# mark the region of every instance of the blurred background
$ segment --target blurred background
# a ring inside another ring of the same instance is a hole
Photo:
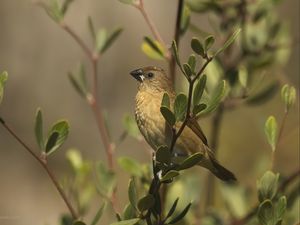
[[[46,126],[61,118],[65,118],[70,122],[71,132],[66,143],[60,151],[49,159],[50,165],[61,180],[71,172],[65,158],[66,150],[72,147],[79,148],[85,159],[106,161],[106,157],[92,113],[85,100],[79,97],[68,80],[67,73],[76,70],[80,62],[84,62],[87,68],[91,67],[82,51],[70,36],[49,18],[44,11],[28,0],[0,0],[0,71],[6,70],[9,74],[4,100],[0,108],[0,114],[31,147],[37,150],[33,130],[34,118],[37,107],[42,107]],[[116,27],[123,27],[124,31],[114,45],[104,54],[99,63],[99,95],[108,117],[111,135],[115,141],[123,133],[122,120],[125,113],[133,115],[135,94],[137,90],[137,84],[129,75],[129,71],[145,65],[159,65],[167,70],[167,65],[160,61],[156,62],[146,57],[141,50],[141,41],[145,34],[151,35],[140,13],[132,7],[122,4],[116,0],[76,0],[66,15],[66,21],[87,43],[91,43],[87,25],[87,15],[93,18],[96,27],[105,27],[111,30]],[[59,213],[66,211],[65,206],[54,187],[38,163],[0,126],[0,225],[57,224]],[[241,183],[256,186],[256,180],[267,167],[265,162],[270,156],[270,149],[264,137],[263,125],[267,117],[272,114],[281,120],[284,107],[278,94],[271,101],[260,107],[243,107],[226,113],[222,127],[218,159],[235,172]],[[283,136],[276,153],[275,170],[287,174],[299,167],[299,103],[289,114]],[[293,42],[290,55],[283,70],[277,73],[285,73],[292,84],[299,90],[299,1],[285,0],[277,10],[290,29]],[[174,32],[176,9],[175,1],[147,0],[144,4],[165,40],[170,43]],[[149,162],[149,153],[145,144],[128,137],[117,150],[117,156],[130,156],[141,162]],[[118,178],[120,198],[125,203],[127,196],[120,193],[125,193],[128,177],[124,172],[119,171]],[[188,31],[181,42],[180,47],[183,56],[187,56],[191,51],[189,41],[194,34]],[[210,30],[207,16],[194,16],[193,21],[206,30]],[[207,117],[200,122],[209,139],[211,118]]]

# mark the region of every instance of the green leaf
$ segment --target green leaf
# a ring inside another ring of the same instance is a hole
[[[80,64],[78,74],[77,72],[77,76],[75,76],[71,73],[69,71],[68,76],[70,81],[74,88],[78,93],[81,97],[86,97],[88,93],[88,89],[87,85],[86,76],[85,68],[83,64]]]
[[[64,15],[61,9],[58,1],[56,0],[51,0],[49,4],[44,4],[46,3],[40,2],[39,4],[46,12],[50,18],[51,18],[56,22],[60,22],[64,17]]]
[[[125,221],[126,220],[130,219],[135,218],[137,217],[136,213],[136,209],[134,209],[134,208],[131,204],[127,204],[124,209],[122,215],[123,213],[123,217]]]
[[[200,40],[194,37],[193,39],[192,37],[191,43],[191,47],[195,53],[203,57],[205,57],[205,53],[203,45],[200,41]]]
[[[176,120],[174,115],[172,111],[169,111],[171,110],[164,106],[162,107],[160,107],[160,111],[163,116],[168,124],[171,126],[173,126],[175,124]]]
[[[175,177],[179,175],[179,172],[175,170],[171,170],[169,171],[161,178],[161,182],[167,181],[174,178]]]
[[[70,5],[74,0],[65,0],[62,6],[61,11],[63,15],[65,15],[67,11],[68,10]]]
[[[77,91],[80,96],[85,97],[86,95],[86,94],[81,87],[78,81],[74,76],[72,73],[68,73],[68,77],[75,90]]]
[[[128,195],[129,201],[133,208],[137,209],[137,192],[135,184],[133,177],[132,179],[130,179],[128,190]]]
[[[189,8],[185,3],[184,6],[182,9],[182,15],[180,23],[180,34],[182,35],[186,32],[190,22],[190,16],[191,12]]]
[[[296,98],[296,89],[292,86],[288,86],[290,85],[286,84],[282,87],[281,92],[281,97],[284,103],[285,103],[285,107],[286,111],[290,111],[288,110],[295,104]]]
[[[240,66],[239,68],[238,75],[239,81],[242,87],[245,88],[247,87],[248,77],[248,72],[246,67],[244,66]]]
[[[199,104],[206,86],[207,77],[205,74],[201,76],[195,87],[193,91],[193,104],[194,106]]]
[[[179,169],[182,170],[188,169],[198,164],[203,158],[203,154],[201,153],[196,153],[192,155],[185,159],[180,165]]]
[[[137,224],[140,220],[140,218],[134,218],[136,219],[125,220],[117,222],[110,224],[111,225],[133,225]]]
[[[97,37],[94,25],[91,17],[89,15],[88,18],[88,25],[91,36],[95,42],[96,38],[96,35]]]
[[[202,104],[195,105],[193,108],[193,114],[196,115],[198,114],[207,108],[207,105],[202,103]]]
[[[277,122],[274,116],[270,116],[266,121],[264,130],[267,138],[268,142],[270,145],[272,149],[272,151],[275,151],[276,145],[277,144],[278,128]]]
[[[210,113],[214,111],[219,105],[225,95],[226,91],[226,81],[224,80],[220,82],[214,91],[213,90],[212,96],[209,101],[207,105],[206,109],[205,109],[200,113],[201,115]]]
[[[192,204],[193,203],[189,203],[179,215],[178,215],[169,222],[167,223],[170,224],[174,224],[176,223],[185,217],[185,216],[189,210]]]
[[[270,200],[266,200],[262,203],[261,203],[258,209],[258,213],[257,214],[259,222],[263,225],[276,225],[273,222],[274,216],[273,209],[273,205],[271,201]]]
[[[140,133],[139,129],[135,120],[132,116],[128,115],[125,115],[123,118],[123,122],[122,120],[123,126],[127,132],[131,137],[138,138],[140,137]]]
[[[185,73],[186,76],[189,77],[193,75],[193,72],[189,64],[185,63],[183,65],[183,69]]]
[[[164,59],[164,50],[162,46],[158,41],[154,40],[151,38],[146,36],[144,39],[142,46],[142,51],[149,57],[153,59],[162,60]]]
[[[106,203],[103,203],[97,212],[94,218],[91,223],[91,225],[97,225],[102,216],[104,211],[106,207]]]
[[[125,171],[129,173],[129,174],[134,176],[141,177],[143,175],[142,170],[142,165],[140,163],[133,159],[128,157],[121,157],[117,159],[119,166]]]
[[[6,82],[8,78],[8,74],[5,70],[4,72],[0,73],[0,105],[3,99],[4,91],[4,87]]]
[[[69,130],[69,125],[67,121],[63,120],[55,123],[50,130],[48,134],[48,137],[46,143],[46,149],[47,155],[49,155],[58,149],[64,143],[68,136]],[[54,146],[53,144],[54,142]],[[58,134],[55,134],[56,133]]]
[[[211,35],[207,37],[206,38],[204,42],[204,50],[206,51],[210,49],[214,43],[215,41],[214,37]]]
[[[35,132],[36,140],[40,149],[40,150],[44,151],[45,147],[43,133],[43,125],[42,112],[40,108],[38,108],[36,113],[35,120]]]
[[[72,169],[77,172],[80,171],[83,166],[83,161],[80,151],[75,149],[71,149],[67,151],[66,156],[67,159],[71,165]]]
[[[172,155],[168,147],[166,146],[161,146],[157,149],[156,154],[156,161],[163,163],[169,164],[171,161]]]
[[[235,40],[238,36],[241,30],[240,28],[236,30],[228,39],[225,43],[214,55],[214,57],[215,57],[221,53],[229,47]]]
[[[155,202],[155,200],[153,196],[154,195],[149,194],[145,196],[138,201],[138,209],[142,212],[147,210],[151,208],[151,206],[152,208]]]
[[[259,201],[262,202],[267,199],[272,200],[274,197],[277,191],[278,185],[279,174],[275,174],[271,171],[267,171],[257,183]]]
[[[57,142],[59,137],[59,133],[56,131],[55,131],[49,135],[46,145],[45,150],[48,155],[51,153],[48,153],[52,151],[53,153],[53,148],[54,148]]]
[[[122,28],[118,28],[116,29],[111,33],[110,33],[106,39],[104,44],[103,46],[100,50],[101,53],[104,53],[116,40],[122,32],[123,30]]]
[[[176,96],[174,104],[174,114],[177,122],[178,121],[183,121],[186,115],[187,108],[188,102],[187,98],[185,94],[184,94],[181,93]]]
[[[106,42],[107,42],[108,37],[107,37],[108,35],[107,30],[104,28],[100,28],[102,29],[99,29],[96,35],[96,50],[99,52],[101,52],[104,47]]]
[[[116,180],[115,173],[109,169],[106,168],[102,162],[99,162],[97,166],[98,176],[98,190],[103,194],[109,197],[112,193],[115,186]]]
[[[272,98],[276,93],[277,90],[279,86],[278,82],[275,82],[273,83],[265,88],[265,89],[247,99],[247,104],[251,105],[255,105],[264,103],[268,100]]]
[[[194,54],[192,54],[189,56],[188,63],[194,75],[195,72],[196,64],[196,58]]]
[[[166,219],[172,216],[176,209],[179,199],[180,198],[177,198],[172,205],[166,217]]]
[[[286,210],[287,204],[287,200],[285,196],[281,196],[278,200],[275,206],[274,213],[275,218],[276,216],[277,221],[279,221],[283,219],[284,214]]]
[[[162,99],[161,105],[162,107],[166,107],[166,108],[170,109],[170,99],[168,93],[165,92]]]
[[[178,52],[178,48],[176,43],[174,39],[172,42],[172,46],[170,47],[172,47],[173,55],[175,58],[175,60],[178,66],[180,67],[181,71],[183,71],[180,60]]]

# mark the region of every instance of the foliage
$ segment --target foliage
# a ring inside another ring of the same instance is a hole
[[[99,57],[111,48],[124,29],[118,28],[109,32],[104,28],[96,29],[91,17],[88,17],[88,26],[93,42],[93,47],[89,48],[80,38],[63,20],[74,0],[49,0],[49,3],[40,3],[50,17],[73,37],[86,54],[93,66],[93,87],[89,87],[85,65],[81,64],[78,71],[69,73],[70,82],[79,95],[85,99],[95,114],[108,159],[106,164],[103,160],[91,161],[83,159],[80,151],[76,149],[69,149],[66,154],[66,158],[72,170],[72,175],[65,179],[61,187],[47,163],[48,156],[61,149],[69,134],[69,123],[65,120],[59,120],[52,125],[45,137],[42,110],[38,109],[35,117],[34,134],[41,154],[35,154],[15,133],[1,117],[0,121],[5,129],[36,158],[47,172],[69,209],[70,213],[61,215],[60,225],[102,224],[101,219],[104,214],[111,214],[108,209],[110,205],[116,218],[111,221],[111,225],[194,224],[199,221],[199,200],[207,193],[214,192],[214,188],[205,190],[203,181],[199,186],[198,176],[191,176],[191,171],[203,158],[203,153],[197,153],[187,156],[181,156],[174,153],[174,146],[185,127],[206,116],[213,116],[218,119],[226,111],[247,105],[251,107],[257,106],[271,99],[280,87],[278,80],[274,77],[257,90],[255,83],[259,78],[262,70],[270,70],[275,65],[281,65],[286,54],[281,48],[283,41],[288,42],[287,33],[283,31],[283,25],[276,15],[275,8],[277,1],[265,0],[261,2],[193,0],[179,1],[177,31],[170,49],[163,41],[149,18],[145,17],[154,37],[144,35],[141,45],[142,51],[151,59],[164,61],[175,67],[175,62],[188,87],[187,93],[177,93],[174,103],[170,101],[170,96],[165,92],[161,101],[160,112],[173,133],[171,142],[157,148],[152,157],[151,164],[143,164],[128,156],[120,156],[116,160],[120,168],[130,176],[127,193],[128,201],[121,213],[116,206],[117,172],[113,164],[114,150],[128,136],[140,140],[139,131],[133,118],[127,114],[123,118],[124,133],[114,144],[111,139],[106,122],[97,100],[97,68]],[[287,115],[295,104],[297,95],[295,87],[289,84],[283,84],[281,90],[281,96],[284,106],[284,116],[282,122],[274,116],[267,117],[264,129],[267,141],[271,147],[271,166],[257,182],[258,199],[254,212],[249,207],[249,201],[246,197],[246,187],[239,184],[221,185],[222,201],[228,210],[216,208],[211,212],[204,212],[201,219],[206,225],[229,224],[247,224],[248,220],[255,216],[254,224],[271,225],[279,225],[289,221],[296,222],[294,218],[288,220],[288,208],[292,209],[295,205],[294,201],[299,195],[296,188],[286,193],[285,186],[288,180],[281,179],[281,174],[273,172],[274,159]],[[209,34],[191,23],[191,18],[198,13],[215,14],[215,28],[220,35]],[[200,32],[200,37],[193,37],[189,44],[191,53],[186,61],[182,59],[178,44],[180,40],[188,30]],[[146,15],[143,0],[118,0],[123,3],[136,8]],[[90,212],[95,198],[102,200],[90,223],[85,215]],[[2,102],[5,84],[8,77],[7,72],[0,72],[0,103]],[[187,199],[186,193],[191,194],[195,199]],[[163,191],[169,189],[168,195]],[[215,136],[215,143],[219,137]],[[232,222],[227,218],[233,218]]]

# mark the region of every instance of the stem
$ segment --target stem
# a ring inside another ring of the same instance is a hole
[[[71,204],[65,193],[59,184],[59,183],[53,172],[52,172],[48,166],[46,159],[43,155],[39,156],[20,138],[19,137],[6,123],[1,117],[0,120],[0,121],[4,128],[21,144],[27,152],[31,154],[40,164],[45,170],[50,178],[55,187],[59,193],[61,197],[65,203],[71,214],[73,218],[73,220],[75,220],[79,217],[78,216]]]
[[[159,32],[154,23],[149,16],[146,10],[145,11],[144,2],[143,0],[139,0],[139,2],[134,5],[141,13],[143,16],[151,31],[156,40],[162,44],[166,50],[168,49],[167,46]],[[166,56],[167,59],[170,56]]]
[[[177,45],[178,46],[179,46],[180,36],[180,27],[182,15],[183,8],[184,4],[184,0],[179,0],[178,3],[177,13],[175,29],[174,35],[174,39]],[[176,62],[175,58],[171,53],[171,57],[169,63],[169,67],[171,80],[173,84],[175,84],[176,66]]]
[[[60,25],[62,28],[63,29],[68,33],[69,33],[82,49],[89,59],[92,60],[93,56],[93,54],[89,48],[81,38],[66,24],[63,22],[61,22]]]
[[[113,161],[114,155],[113,144],[108,134],[108,130],[107,129],[102,111],[102,106],[98,97],[98,90],[99,92],[98,83],[98,61],[100,56],[98,52],[94,53],[85,43],[69,26],[62,22],[60,25],[67,33],[69,33],[72,38],[76,41],[86,55],[92,65],[92,82],[93,86],[91,95],[88,95],[86,99],[90,106],[94,114],[95,118],[97,122],[97,125],[100,135],[102,141],[105,149],[106,155],[108,162],[108,166],[110,170],[114,171],[114,159]],[[112,204],[115,211],[118,211],[117,202],[116,191],[117,189],[115,188],[113,193],[111,199]]]
[[[194,78],[188,78],[189,83],[188,98],[187,109],[185,118],[181,126],[178,131],[175,135],[173,135],[172,141],[170,146],[170,150],[172,153],[177,140],[183,131],[187,123],[190,118],[190,111],[192,99],[193,89],[193,85],[200,75],[201,76],[207,66],[212,60],[213,58],[206,57],[206,61],[201,68]]]

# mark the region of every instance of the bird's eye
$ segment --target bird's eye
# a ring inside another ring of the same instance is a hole
[[[151,78],[155,75],[151,72],[147,74],[148,79],[149,78]]]

